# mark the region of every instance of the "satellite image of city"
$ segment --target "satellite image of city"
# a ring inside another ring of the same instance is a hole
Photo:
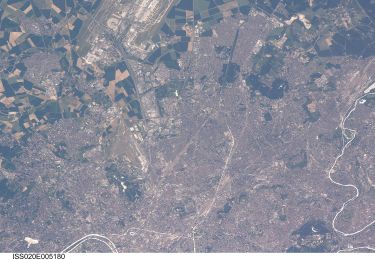
[[[0,253],[38,253],[45,252],[99,253],[156,252],[166,253],[255,252],[375,252],[375,0],[0,0]]]

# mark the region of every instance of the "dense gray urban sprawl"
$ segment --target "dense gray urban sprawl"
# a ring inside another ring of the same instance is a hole
[[[0,252],[371,252],[375,249],[375,2],[363,0],[36,0],[0,0]]]

